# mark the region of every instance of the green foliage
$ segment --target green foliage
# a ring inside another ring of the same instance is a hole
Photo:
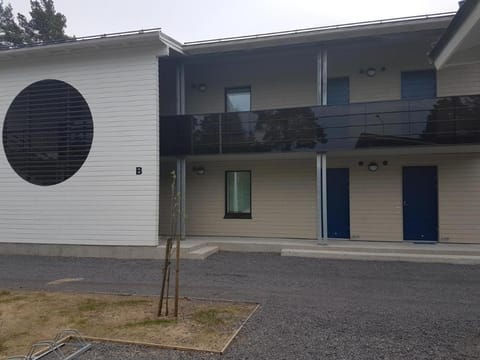
[[[5,48],[33,44],[39,44],[47,42],[61,41],[71,39],[65,32],[67,19],[63,14],[56,11],[53,0],[30,0],[31,9],[29,18],[22,14],[18,13],[15,20],[12,7],[8,2],[5,6],[4,0],[0,0],[0,46]]]

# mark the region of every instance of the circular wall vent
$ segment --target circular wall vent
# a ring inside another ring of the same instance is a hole
[[[81,94],[69,84],[58,80],[43,80],[32,84],[19,93],[10,106],[7,112],[3,128],[3,145],[8,160],[11,166],[20,177],[33,184],[45,186],[58,184],[70,178],[80,169],[87,158],[92,144],[93,136],[93,122],[91,113],[87,103]]]

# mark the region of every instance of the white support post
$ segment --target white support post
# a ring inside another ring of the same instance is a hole
[[[327,246],[328,242],[328,234],[327,199],[327,157],[326,153],[322,153],[322,169],[321,174],[322,172],[322,224],[323,222],[322,231],[323,229],[322,238],[322,243]]]
[[[185,70],[184,65],[183,63],[179,63],[178,65],[177,63],[176,74],[176,99],[177,115],[181,115],[185,114]]]
[[[321,105],[327,105],[327,90],[328,70],[328,66],[327,68],[328,62],[328,56],[327,49],[323,47],[322,54],[322,70],[321,68],[322,74],[322,81],[321,85],[322,93],[322,100]]]
[[[323,235],[322,218],[322,179],[321,181],[322,175],[322,154],[317,152],[316,157],[316,213],[317,235],[317,240],[319,244],[321,244]]]
[[[180,196],[177,226],[177,232],[182,240],[186,238],[186,166],[186,162],[185,158],[177,158],[176,167],[176,191]],[[184,115],[186,110],[185,103],[185,68],[183,63],[178,63],[176,69],[176,105],[177,115]]]
[[[317,215],[317,240],[319,244],[323,245],[327,245],[328,241],[328,230],[327,203],[327,178],[326,153],[316,153],[316,193]]]
[[[178,205],[179,207],[178,211],[177,232],[182,240],[186,238],[186,176],[186,162],[185,158],[177,158],[176,167],[176,183],[177,193],[180,197]]]
[[[328,54],[326,48],[321,48],[317,54],[317,74],[316,81],[317,85],[316,88],[317,90],[316,95],[317,101],[317,105],[327,105],[327,89],[328,69],[327,64],[328,66]]]

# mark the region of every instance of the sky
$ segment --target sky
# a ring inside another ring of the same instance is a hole
[[[160,27],[165,33],[182,42],[296,29],[363,21],[455,11],[458,9],[458,0],[312,0],[141,0],[55,0],[56,9],[67,16],[67,35],[81,36]],[[4,0],[5,4],[11,2],[15,12],[29,13],[29,0]]]

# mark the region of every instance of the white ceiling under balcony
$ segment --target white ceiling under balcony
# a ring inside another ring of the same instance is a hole
[[[437,69],[441,69],[446,67],[470,64],[475,63],[480,63],[480,1],[476,0],[469,0],[463,5],[442,37],[430,54]]]

